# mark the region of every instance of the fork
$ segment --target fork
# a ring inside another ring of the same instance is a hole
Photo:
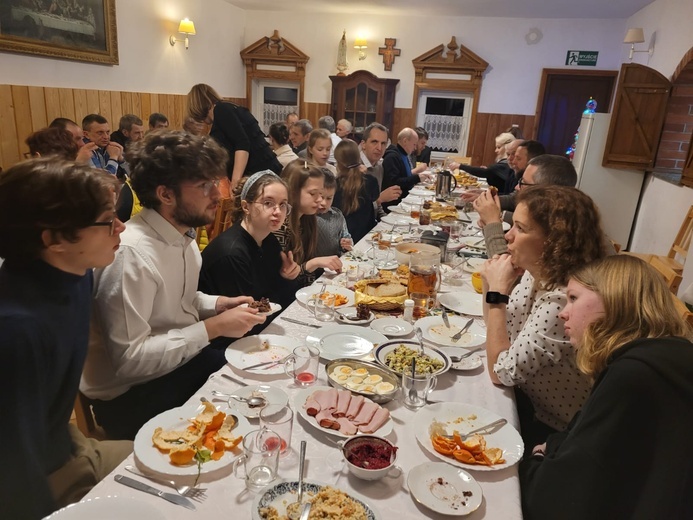
[[[456,342],[461,338],[463,334],[467,331],[474,321],[474,318],[471,318],[462,328],[460,331],[453,335],[450,339],[452,342]]]
[[[198,501],[203,501],[206,497],[206,488],[199,488],[187,485],[179,485],[174,481],[161,478],[149,475],[142,472],[132,465],[126,465],[125,469],[129,472],[148,479],[152,481],[160,484],[169,486],[175,489],[179,495]]]

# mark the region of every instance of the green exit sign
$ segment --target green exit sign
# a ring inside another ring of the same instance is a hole
[[[565,65],[586,66],[596,66],[598,57],[598,51],[588,51],[568,50],[567,53]]]

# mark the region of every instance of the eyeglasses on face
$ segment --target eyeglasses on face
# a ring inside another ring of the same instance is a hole
[[[522,187],[529,187],[536,186],[536,184],[534,183],[530,183],[526,182],[522,179],[520,179],[518,183],[519,186]]]
[[[97,226],[108,226],[109,228],[109,236],[113,236],[115,230],[116,224],[117,219],[115,218],[109,221],[99,222],[95,222],[89,225],[88,227]]]
[[[202,184],[196,186],[196,189],[197,188],[201,189],[203,194],[205,197],[209,196],[212,190],[212,186],[218,188],[220,184],[220,181],[221,180],[217,179],[212,181],[208,181]]]
[[[263,201],[256,201],[252,203],[258,204],[262,206],[264,210],[269,213],[275,211],[275,209],[279,209],[280,212],[284,213],[288,216],[291,212],[292,206],[285,202],[279,203],[275,203],[274,201],[267,200]]]

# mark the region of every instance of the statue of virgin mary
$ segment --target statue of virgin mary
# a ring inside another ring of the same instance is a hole
[[[345,29],[343,34],[338,46],[337,64],[337,68],[339,72],[337,76],[345,76],[344,71],[348,70],[348,65],[346,56],[347,50],[347,46],[345,34]]]

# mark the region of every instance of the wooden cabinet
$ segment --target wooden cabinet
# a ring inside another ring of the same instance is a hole
[[[374,122],[380,123],[392,130],[394,118],[395,89],[399,79],[382,79],[365,70],[359,70],[347,76],[329,76],[332,83],[332,96],[331,100],[332,114],[335,120],[348,119],[354,126],[354,133],[361,133],[365,127]]]

